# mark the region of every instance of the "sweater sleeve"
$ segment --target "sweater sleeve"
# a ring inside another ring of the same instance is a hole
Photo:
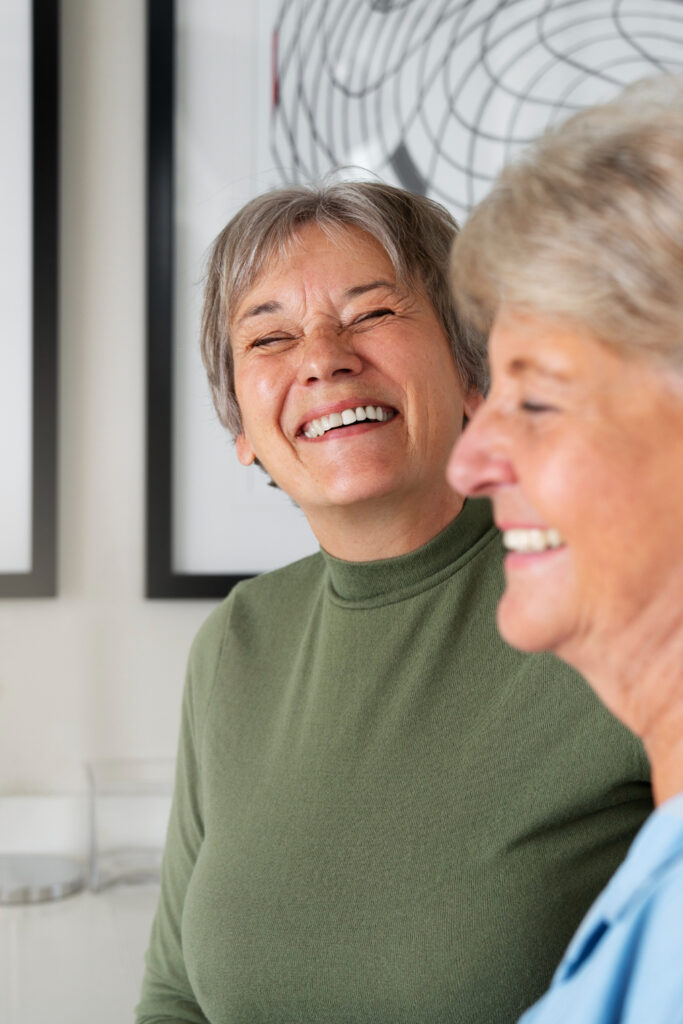
[[[186,894],[204,836],[204,825],[201,786],[201,731],[216,674],[224,623],[221,605],[206,622],[195,639],[190,655],[184,691],[174,793],[162,867],[160,898],[152,928],[140,1001],[136,1009],[136,1024],[209,1024],[196,999],[187,972],[183,953],[181,925]]]

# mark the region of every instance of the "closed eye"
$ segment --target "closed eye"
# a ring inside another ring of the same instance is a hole
[[[372,310],[362,314],[354,320],[354,324],[362,323],[371,320],[381,318],[385,316],[391,316],[395,315],[394,310],[390,308],[380,308],[378,309]]]
[[[533,414],[537,414],[557,411],[555,407],[542,402],[530,400],[525,400],[520,403],[520,408],[525,412]]]
[[[262,338],[258,338],[251,343],[251,348],[264,347],[281,342],[287,342],[293,339],[289,336],[281,335],[275,334],[277,335],[269,335]]]

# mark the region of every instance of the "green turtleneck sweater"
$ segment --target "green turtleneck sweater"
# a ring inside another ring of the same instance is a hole
[[[321,552],[283,569],[240,584],[209,618],[192,646],[184,701],[176,789],[164,863],[160,901],[149,948],[138,1022],[202,1022],[239,1024],[510,1024],[542,993],[579,919],[625,855],[631,839],[652,807],[646,761],[638,742],[606,712],[583,681],[551,656],[526,656],[507,647],[496,634],[494,611],[502,585],[500,544],[486,504],[469,501],[455,521],[427,545],[403,557],[362,564],[339,561]]]

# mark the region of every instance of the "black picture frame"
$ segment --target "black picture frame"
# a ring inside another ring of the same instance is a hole
[[[174,216],[174,114],[175,90],[175,0],[147,0],[147,303],[147,463],[146,486],[146,597],[151,598],[223,598],[237,582],[249,575],[225,574],[180,573],[173,569],[173,358]]]
[[[0,597],[51,597],[57,594],[56,536],[57,522],[57,397],[58,223],[59,77],[59,0],[33,0],[31,8],[32,28],[32,102],[33,170],[32,190],[33,210],[32,245],[32,447],[31,568],[25,572],[0,572]]]

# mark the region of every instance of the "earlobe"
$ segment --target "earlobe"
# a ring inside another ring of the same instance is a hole
[[[255,455],[246,436],[242,433],[235,438],[235,449],[239,462],[244,466],[248,466],[254,463],[255,459]]]

